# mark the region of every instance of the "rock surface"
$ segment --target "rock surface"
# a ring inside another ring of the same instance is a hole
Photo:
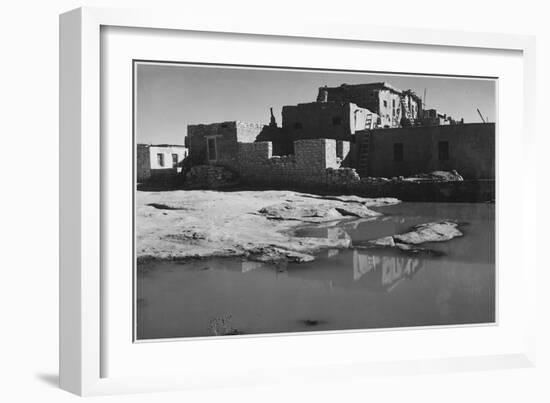
[[[138,261],[150,259],[182,259],[195,257],[224,256],[245,256],[250,259],[262,261],[287,260],[301,262],[313,259],[312,253],[325,248],[350,248],[350,239],[299,237],[293,236],[294,228],[307,222],[318,223],[361,217],[373,217],[380,214],[368,208],[398,203],[397,199],[378,199],[338,197],[326,198],[319,196],[288,191],[258,191],[224,192],[201,190],[192,191],[136,192],[136,253]]]
[[[404,251],[416,252],[428,250],[417,246],[429,242],[441,242],[450,240],[456,237],[463,236],[462,232],[458,228],[458,223],[450,221],[441,221],[422,224],[415,226],[408,232],[391,236],[388,236],[369,241],[369,246],[376,247],[388,247],[397,248]]]
[[[209,165],[198,165],[193,167],[185,174],[185,187],[191,189],[219,189],[233,186],[238,183],[238,178],[236,174],[221,166]]]
[[[336,200],[326,200],[320,203],[320,198],[315,202],[287,202],[279,203],[265,207],[259,210],[259,213],[270,219],[291,220],[297,220],[305,222],[322,222],[341,219],[344,217],[352,217],[363,218],[377,216],[382,214],[371,210],[363,204],[354,202],[344,202]]]
[[[401,243],[417,245],[428,242],[436,242],[447,241],[456,237],[462,236],[462,232],[458,228],[458,224],[450,221],[442,221],[440,222],[435,222],[417,225],[409,232],[393,236],[394,240]]]
[[[442,182],[451,182],[464,181],[464,178],[455,170],[450,171],[435,171],[428,173],[420,173],[406,177],[402,176],[390,178],[380,177],[363,177],[360,181],[367,183],[378,184],[389,183],[412,182],[416,183],[421,182],[437,183]]]
[[[450,171],[434,171],[429,173],[423,174],[419,174],[404,178],[403,180],[408,181],[424,181],[437,182],[460,181],[464,181],[463,177],[455,170]]]

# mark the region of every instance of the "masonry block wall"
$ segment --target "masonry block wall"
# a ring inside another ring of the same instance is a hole
[[[236,121],[230,121],[218,123],[193,125],[189,125],[187,129],[186,145],[189,147],[189,157],[192,165],[205,164],[230,165],[235,163],[238,152],[238,142],[253,142],[258,134],[262,131],[263,125]],[[215,154],[208,155],[209,150],[207,144],[208,139],[216,139],[211,143],[215,148]]]
[[[249,184],[276,186],[304,186],[323,185],[327,183],[327,176],[328,168],[336,170],[341,166],[336,154],[336,141],[332,139],[313,139],[296,141],[294,145],[295,154],[284,156],[272,156],[272,142],[238,143],[238,156],[235,161],[224,165],[240,174],[242,181]]]

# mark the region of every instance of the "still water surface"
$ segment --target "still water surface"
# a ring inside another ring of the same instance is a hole
[[[137,339],[144,339],[207,336],[225,334],[249,334],[459,324],[490,323],[495,321],[495,247],[494,204],[438,203],[404,203],[377,209],[386,215],[382,217],[303,227],[296,232],[300,236],[351,238],[353,249],[322,251],[314,262],[281,266],[247,261],[235,258],[217,258],[184,262],[158,262],[139,265],[137,279]],[[414,225],[444,219],[454,219],[461,223],[464,236],[450,241],[422,245],[441,253],[436,255],[408,255],[396,250],[360,248],[363,242],[380,237],[405,232]]]

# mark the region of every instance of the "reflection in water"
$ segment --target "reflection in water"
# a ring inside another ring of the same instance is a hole
[[[388,256],[381,256],[371,255],[354,251],[354,280],[356,281],[368,273],[381,273],[381,285],[389,291],[402,279],[408,277],[412,277],[421,267],[420,260],[416,258]]]
[[[315,262],[303,264],[299,266],[288,269],[288,276],[311,281],[325,282],[332,287],[355,288],[365,288],[375,291],[391,291],[401,280],[412,277],[423,266],[420,258],[395,255],[391,255],[384,251],[385,255],[378,251],[373,253],[362,250],[352,250],[350,255],[349,251],[330,249],[325,252],[327,268],[323,269],[316,266]],[[331,258],[341,255],[336,268],[332,263]],[[341,252],[348,255],[342,257]],[[347,264],[342,264],[344,259]]]
[[[231,334],[244,334],[435,325],[495,322],[494,205],[408,203],[383,209],[387,216],[305,227],[298,231],[299,236],[351,239],[355,246],[368,240],[407,231],[411,226],[440,219],[454,219],[463,223],[464,237],[426,246],[441,253],[441,257],[409,255],[394,249],[329,249],[320,253],[314,261],[300,264],[275,265],[232,258],[219,258],[182,262],[156,262],[140,265],[137,278],[137,339],[208,336],[212,334],[212,323],[223,323]]]

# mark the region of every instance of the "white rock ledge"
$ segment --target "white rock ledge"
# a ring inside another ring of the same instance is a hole
[[[136,192],[136,255],[138,262],[154,259],[163,260],[180,260],[188,258],[198,258],[232,256],[242,256],[261,261],[278,261],[282,260],[302,262],[312,260],[314,252],[327,248],[350,248],[350,239],[340,239],[297,237],[293,235],[294,229],[306,222],[320,223],[343,219],[371,217],[381,214],[369,209],[373,207],[399,203],[397,199],[373,199],[354,197],[326,197],[287,191],[256,191],[226,192],[198,190],[194,191]]]
[[[441,242],[448,241],[456,237],[464,236],[458,228],[460,224],[446,220],[444,221],[426,223],[415,226],[408,232],[391,236],[388,236],[369,241],[369,245],[377,247],[395,247],[407,251],[417,251],[421,249],[416,246],[426,243],[433,242]]]

